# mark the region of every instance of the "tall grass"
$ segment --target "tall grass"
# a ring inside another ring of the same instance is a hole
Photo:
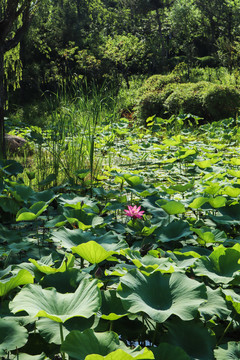
[[[37,166],[37,174],[36,182],[41,183],[48,175],[55,174],[52,177],[55,186],[68,179],[75,183],[83,180],[83,174],[86,174],[86,180],[92,188],[94,180],[101,169],[101,159],[95,150],[95,138],[103,123],[115,121],[117,116],[117,110],[116,101],[106,87],[106,85],[99,88],[93,86],[89,90],[86,84],[76,90],[74,96],[70,98],[64,93],[55,93],[53,108],[47,120],[48,125],[46,129],[41,131],[42,142],[38,144],[34,155]],[[51,97],[48,97],[48,101],[52,102]]]

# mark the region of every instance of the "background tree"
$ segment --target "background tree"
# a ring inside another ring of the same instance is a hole
[[[6,101],[6,88],[4,80],[4,67],[5,69],[4,59],[8,51],[15,48],[18,45],[29,26],[32,16],[37,5],[38,1],[34,2],[30,0],[3,0],[0,6],[0,158],[5,158],[6,156],[5,136],[4,119],[4,113]]]

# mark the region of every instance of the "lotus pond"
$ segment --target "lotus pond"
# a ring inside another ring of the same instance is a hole
[[[240,199],[240,135],[239,122],[234,119],[193,127],[194,117],[184,116],[167,121],[153,117],[148,120],[148,129],[140,128],[123,118],[118,124],[104,127],[95,136],[95,159],[101,159],[102,173],[89,181],[86,170],[78,172],[79,181],[70,181],[51,187],[48,180],[39,189],[22,180],[25,170],[20,163],[12,160],[1,162],[0,197],[0,286],[1,305],[0,334],[0,356],[4,359],[19,359],[129,360],[133,359],[180,360],[224,360],[240,358]]]

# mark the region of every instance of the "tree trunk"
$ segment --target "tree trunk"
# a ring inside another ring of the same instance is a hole
[[[5,99],[5,95],[4,76],[4,47],[0,45],[0,159],[5,159],[6,157],[5,135],[4,118]]]

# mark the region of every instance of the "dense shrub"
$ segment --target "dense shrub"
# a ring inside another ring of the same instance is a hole
[[[200,116],[208,120],[213,121],[235,116],[240,106],[240,93],[236,88],[228,86],[224,86],[205,81],[194,83],[180,83],[174,82],[163,85],[162,77],[164,80],[168,78],[165,76],[152,76],[144,84],[140,92],[142,94],[139,99],[136,109],[136,115],[140,120],[145,121],[150,116],[155,115],[168,118],[170,115],[182,113],[189,113]],[[152,90],[150,88],[150,84],[154,84]],[[175,76],[171,75],[168,79],[171,79]],[[144,93],[143,89],[148,89],[148,91]]]
[[[207,117],[207,110],[204,105],[204,94],[208,91],[209,87],[215,86],[213,84],[206,82],[199,82],[197,83],[189,83],[177,84],[174,88],[173,92],[167,97],[165,101],[164,106],[168,115],[183,113],[189,113],[203,117]]]
[[[180,78],[178,74],[170,73],[172,74],[164,75],[154,75],[148,78],[144,83],[140,90],[140,94],[143,94],[149,91],[153,92],[156,91],[160,91],[167,85],[172,83],[176,83],[180,82]]]
[[[214,85],[205,93],[204,98],[204,105],[208,112],[209,118],[212,119],[217,120],[236,116],[237,112],[240,107],[240,93],[234,87],[218,85]]]

